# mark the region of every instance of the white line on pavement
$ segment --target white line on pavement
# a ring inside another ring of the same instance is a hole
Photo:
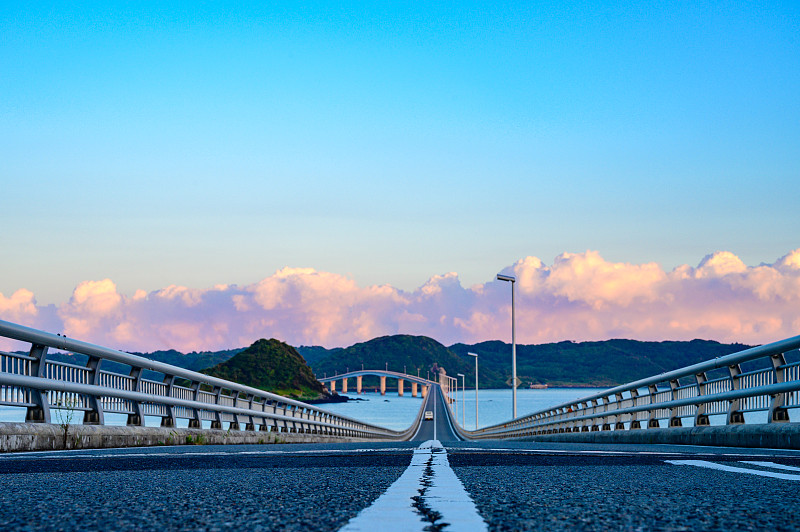
[[[115,458],[138,457],[153,457],[166,456],[170,457],[189,456],[233,456],[256,455],[293,455],[320,454],[324,455],[335,454],[353,454],[409,451],[413,448],[405,447],[387,447],[383,448],[365,448],[351,449],[287,450],[241,451],[235,450],[216,452],[218,451],[200,452],[193,451],[185,452],[124,452],[118,453],[77,451],[73,450],[61,451],[30,452],[16,453],[12,455],[0,455],[0,460],[29,459],[33,458],[54,460],[61,459],[88,458]],[[44,453],[60,453],[58,454],[42,454]]]
[[[445,450],[438,440],[429,440],[415,450],[411,463],[401,476],[370,506],[363,510],[343,527],[340,532],[373,531],[378,529],[382,532],[405,531],[421,531],[431,524],[414,505],[414,497],[421,497],[421,505],[441,515],[436,524],[447,524],[446,530],[454,530],[477,531],[486,530],[487,526],[478,513],[474,503],[450,467]]]
[[[725,471],[742,474],[748,474],[795,481],[800,481],[800,475],[781,473],[726,465],[700,460],[667,460],[664,462],[676,465],[687,465]]]
[[[791,466],[772,462],[762,461],[741,461],[744,463],[764,467],[768,468],[800,472],[800,467]]]

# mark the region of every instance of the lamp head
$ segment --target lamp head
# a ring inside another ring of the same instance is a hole
[[[514,283],[516,280],[514,276],[509,276],[501,274],[498,274],[496,278],[501,281],[508,281]]]
[[[468,352],[467,355],[476,357],[477,358],[478,356],[479,355],[474,353]]]

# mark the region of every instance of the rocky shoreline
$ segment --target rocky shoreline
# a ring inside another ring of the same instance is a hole
[[[308,400],[304,400],[303,402],[314,405],[319,404],[342,403],[353,401],[365,401],[361,398],[355,398],[344,395],[340,395],[336,393],[321,398]]]

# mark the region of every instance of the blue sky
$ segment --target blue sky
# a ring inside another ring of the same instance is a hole
[[[80,282],[111,278],[125,295],[175,284],[193,287],[255,283],[285,266],[314,268],[351,277],[361,286],[386,283],[412,291],[433,275],[456,271],[464,285],[487,282],[498,271],[529,255],[549,261],[563,252],[599,251],[608,261],[696,266],[704,256],[719,250],[731,251],[748,264],[771,263],[800,245],[800,4],[678,3],[597,5],[588,2],[518,3],[314,3],[285,7],[242,2],[162,4],[78,2],[5,6],[0,19],[0,180],[2,184],[0,293],[31,289],[40,304],[64,302]]]

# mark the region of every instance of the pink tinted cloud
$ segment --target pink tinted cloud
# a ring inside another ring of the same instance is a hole
[[[70,300],[59,306],[39,307],[32,292],[21,289],[6,297],[0,293],[0,318],[122,349],[144,351],[172,348],[184,351],[243,347],[262,337],[276,337],[295,345],[345,346],[381,335],[400,333],[428,335],[446,344],[510,338],[510,286],[495,280],[465,288],[455,273],[434,276],[412,293],[386,285],[362,287],[346,276],[307,268],[284,268],[250,286],[222,285],[203,290],[174,285],[148,293],[121,294],[112,280],[84,281],[76,287]],[[800,248],[769,264],[749,267],[731,252],[717,252],[707,256],[695,267],[684,265],[667,272],[655,263],[637,264],[608,262],[598,252],[564,253],[548,265],[536,257],[526,257],[503,271],[517,276],[517,338],[520,343],[627,338],[650,340],[707,338],[727,342],[764,343],[800,334]]]

